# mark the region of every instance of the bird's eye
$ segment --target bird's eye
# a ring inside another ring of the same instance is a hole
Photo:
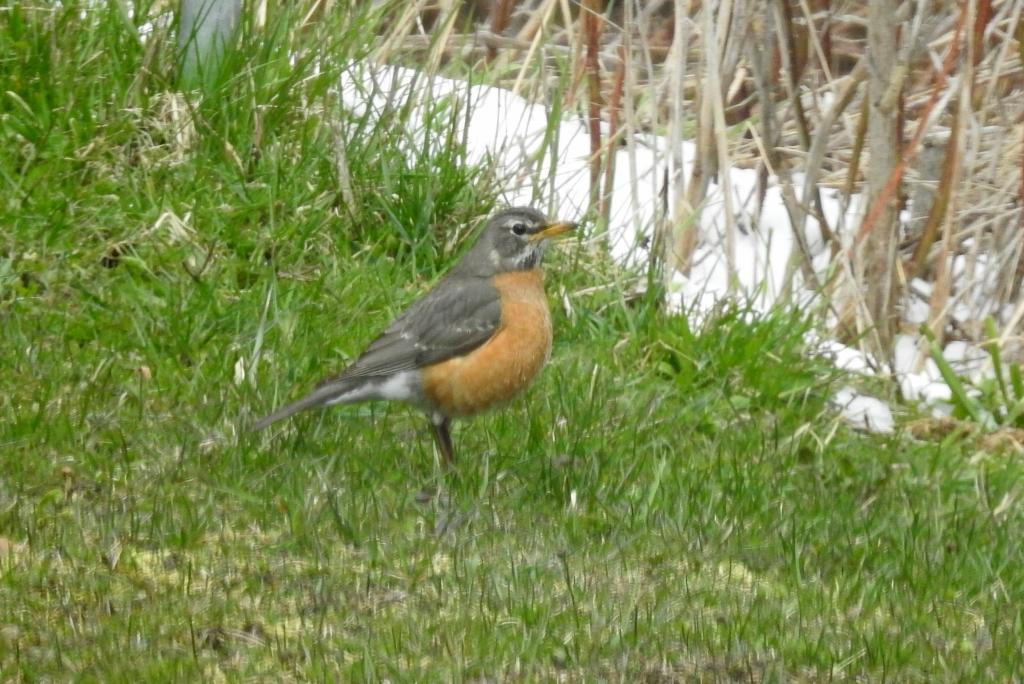
[[[516,223],[511,227],[512,232],[517,235],[522,235],[526,233],[528,229],[526,225],[522,223]]]

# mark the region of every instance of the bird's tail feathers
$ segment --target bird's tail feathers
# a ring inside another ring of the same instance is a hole
[[[303,398],[284,406],[255,422],[250,429],[254,432],[260,431],[272,424],[304,410],[320,407],[332,403],[345,403],[342,396],[352,388],[347,383],[333,382],[321,386]]]

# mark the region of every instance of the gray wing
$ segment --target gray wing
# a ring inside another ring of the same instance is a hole
[[[324,405],[358,384],[361,378],[387,375],[405,370],[410,370],[466,354],[488,341],[498,329],[501,317],[500,296],[497,290],[484,279],[443,279],[434,289],[399,316],[385,332],[370,344],[366,351],[341,374],[322,381],[313,392],[299,400],[283,407],[256,422],[251,430],[258,431],[277,421],[303,410]]]
[[[339,375],[323,381],[320,385],[327,385],[341,380],[384,375],[437,363],[466,354],[483,344],[493,336],[500,324],[501,315],[500,294],[486,279],[459,278],[441,281],[436,287],[397,318],[366,350],[361,356]]]

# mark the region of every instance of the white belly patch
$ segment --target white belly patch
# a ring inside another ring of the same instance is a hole
[[[410,402],[414,403],[418,401],[420,396],[418,374],[413,371],[401,371],[389,377],[380,379],[367,379],[363,384],[333,398],[324,404],[328,406],[366,401],[384,400],[391,401]]]

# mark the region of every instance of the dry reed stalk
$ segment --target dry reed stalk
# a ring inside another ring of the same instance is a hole
[[[600,39],[604,19],[599,12],[599,0],[584,0],[580,13],[581,30],[585,47],[584,68],[587,80],[587,123],[590,139],[590,197],[589,206],[592,211],[597,211],[600,201],[600,186],[601,170],[600,166],[601,140],[601,76],[599,59]],[[607,227],[598,225],[597,232],[603,236]]]
[[[779,55],[781,68],[790,76],[784,80],[789,106],[799,106],[799,96],[795,84],[793,33],[788,27],[789,23],[777,0],[769,0],[770,4],[765,7],[766,17],[774,22],[774,31],[760,30],[761,41],[751,41],[748,49],[753,63],[757,65],[753,73],[762,111],[760,124],[763,130],[762,138],[757,141],[761,150],[758,205],[759,211],[769,184],[769,172],[777,178],[795,242],[795,246],[788,257],[780,295],[780,299],[787,300],[791,297],[797,271],[801,272],[805,283],[817,290],[821,289],[813,264],[813,259],[804,230],[807,207],[797,200],[793,187],[790,165],[783,160],[780,153],[783,131],[777,121],[777,109],[775,105],[774,72],[769,72],[769,67],[775,60],[770,56]],[[758,49],[763,42],[765,50]]]
[[[776,24],[779,31],[780,45],[780,52],[787,77],[784,82],[786,87],[790,105],[793,109],[794,117],[801,145],[804,150],[810,148],[810,136],[809,127],[798,88],[799,83],[796,41],[793,29],[793,18],[789,0],[776,0],[775,4]]]
[[[935,199],[910,261],[905,266],[907,279],[910,280],[923,271],[932,246],[939,232],[940,226],[945,226],[948,207],[956,188],[954,178],[958,176],[960,157],[960,143],[959,136],[962,128],[959,124],[959,109],[954,115],[954,121],[951,131],[951,138],[947,146],[939,183],[935,193]]]
[[[1022,291],[1021,284],[1024,279],[1024,211],[1018,210],[1018,217],[1017,230],[1019,238],[1018,243],[1018,257],[1015,270],[1016,277],[1011,288],[1011,294],[1018,297]],[[1024,143],[1021,147],[1020,172],[1020,181],[1018,191],[1018,206],[1024,205]],[[1008,332],[1004,332],[1004,337],[1007,333]],[[1007,329],[1011,329],[1009,325]]]
[[[808,28],[809,40],[825,79],[826,87],[831,86],[836,79],[832,72],[828,54],[830,50],[826,47],[829,42],[830,25],[828,18],[831,14],[831,8],[826,14],[826,20],[822,32],[825,37],[824,41],[819,38],[819,33],[815,30],[814,14],[808,4],[807,0],[799,0],[799,6],[805,22]]]
[[[710,184],[711,177],[715,171],[715,157],[713,153],[713,127],[712,98],[708,96],[708,84],[697,82],[693,93],[698,100],[698,114],[696,124],[696,146],[694,162],[691,167],[690,178],[686,183],[685,196],[681,203],[690,213],[685,219],[685,225],[690,227],[681,236],[677,258],[682,261],[680,269],[684,274],[688,274],[699,236],[699,214]],[[704,68],[705,72],[709,71],[708,55],[715,48],[704,29],[700,37],[701,53],[700,62]],[[710,11],[706,2],[702,2],[699,12],[706,13]]]
[[[863,58],[859,61],[839,88],[831,78],[825,86],[835,94],[831,107],[821,116],[813,137],[802,105],[796,77],[797,63],[793,15],[785,2],[780,0],[774,4],[779,44],[779,53],[788,76],[783,82],[794,111],[798,135],[805,153],[803,166],[804,180],[799,203],[793,194],[788,167],[782,166],[779,173],[783,181],[783,197],[793,225],[793,231],[801,261],[800,265],[806,283],[818,290],[822,285],[813,267],[811,252],[803,232],[808,213],[817,221],[823,241],[830,243],[833,255],[839,251],[839,244],[824,214],[824,208],[819,187],[819,176],[826,161],[833,126],[853,99],[866,75]],[[824,50],[817,37],[808,7],[802,3],[809,28],[808,39],[814,46],[821,68],[828,73]],[[792,257],[788,270],[792,275],[794,265]]]
[[[965,111],[960,105],[953,114],[950,138],[934,203],[908,267],[908,279],[919,273],[924,267],[933,243],[938,235],[939,226],[944,225],[948,205],[959,186],[958,180],[963,162],[960,139],[963,134],[964,124],[961,120]],[[992,17],[991,0],[978,0],[978,4],[969,1],[967,12],[975,11],[972,30],[968,35],[969,58],[965,60],[965,76],[970,75],[970,90],[968,97],[972,103],[976,101],[979,86],[975,79],[984,53],[984,32]],[[973,250],[974,256],[969,262],[969,281],[973,280],[973,268],[977,261],[979,242],[976,239]]]
[[[580,49],[581,42],[576,32],[573,31],[575,24],[572,18],[570,6],[570,0],[559,0],[559,9],[562,24],[565,28],[566,37],[571,54],[577,55]]]
[[[973,89],[974,60],[970,58],[974,47],[974,32],[968,32],[966,37],[968,59],[964,60],[964,71],[959,82],[958,106],[955,111],[944,166],[942,181],[949,182],[944,188],[941,181],[932,215],[941,214],[942,236],[940,251],[936,260],[936,274],[929,303],[928,325],[940,347],[944,344],[946,326],[950,309],[951,293],[953,285],[951,263],[956,210],[957,193],[953,190],[961,185],[965,139],[964,129],[971,114],[971,93]],[[918,340],[919,350],[918,368],[922,365],[930,346],[928,339],[924,337]],[[974,0],[968,0],[962,14],[966,24],[975,8]],[[943,192],[949,193],[948,198],[940,198]],[[930,215],[929,224],[933,221]]]
[[[627,69],[627,50],[625,45],[619,45],[619,61],[613,76],[613,89],[608,103],[609,119],[609,131],[606,140],[604,177],[603,188],[598,199],[597,214],[603,224],[607,226],[610,219],[615,170],[615,163],[618,146],[617,142],[620,133],[619,124],[623,92],[623,86]]]
[[[867,139],[870,158],[867,195],[875,206],[873,220],[882,226],[880,231],[866,233],[868,239],[858,242],[852,251],[854,270],[865,293],[867,316],[863,323],[869,350],[880,359],[886,358],[890,352],[895,326],[894,318],[897,289],[895,269],[897,246],[896,188],[900,178],[895,172],[900,168],[897,153],[902,135],[897,125],[899,97],[904,80],[896,69],[899,26],[892,23],[896,0],[869,0],[867,49],[870,56],[868,86],[870,116]]]
[[[995,90],[1001,75],[1006,73],[1005,66],[1011,55],[1011,47],[1015,41],[1009,40],[1002,40],[992,67],[993,77],[986,80],[987,90],[984,96],[984,102],[993,102],[995,98]],[[1010,15],[1001,22],[1012,28],[1004,33],[1015,36],[1018,47],[1024,43],[1024,25],[1021,21],[1021,15],[1024,2],[1018,1],[1009,6]]]
[[[831,129],[853,100],[867,76],[867,70],[863,58],[844,79],[831,105],[821,118],[808,150],[805,168],[805,180],[802,199],[803,207],[811,206],[812,200],[818,209],[816,217],[823,239],[831,244],[834,256],[839,250],[840,245],[823,214],[822,202],[818,182],[818,177],[827,157]]]
[[[563,46],[543,43],[545,36],[535,36],[529,41],[518,37],[498,36],[483,29],[472,33],[452,33],[439,48],[443,54],[448,55],[457,52],[462,56],[468,56],[478,53],[484,54],[489,47],[507,51],[526,53],[532,58],[537,49],[530,50],[533,45],[542,46],[545,52],[553,54],[571,55],[571,48]],[[431,47],[437,42],[432,35],[407,35],[402,38],[398,52],[418,52]],[[522,70],[528,70],[529,64],[525,63],[518,66]],[[499,56],[495,63],[500,65],[503,52]]]
[[[847,167],[846,179],[842,191],[842,196],[849,199],[853,194],[861,173],[861,161],[863,154],[864,144],[867,138],[867,129],[870,116],[869,100],[865,96],[861,103],[861,110],[854,133],[851,157]]]
[[[843,79],[843,83],[831,105],[821,118],[807,154],[804,170],[805,174],[802,196],[798,204],[793,194],[791,181],[783,184],[783,196],[793,224],[793,230],[801,260],[802,270],[806,284],[819,293],[828,296],[827,285],[835,282],[835,276],[841,272],[837,271],[824,283],[813,267],[813,257],[803,229],[806,215],[816,197],[819,208],[821,205],[818,178],[826,158],[831,129],[857,93],[868,74],[862,58],[850,73]],[[829,244],[833,260],[840,254],[840,243],[829,227],[821,208],[815,215],[823,241]],[[842,319],[840,312],[836,311],[837,319]],[[793,272],[792,259],[788,271]]]
[[[550,21],[558,0],[545,0],[541,9],[531,15],[531,20],[517,36],[517,40],[522,40],[525,35],[531,35],[529,32],[532,31],[532,38],[529,44],[529,48],[520,68],[512,88],[512,93],[519,94],[531,62],[539,49],[544,36],[544,29]],[[538,18],[536,22],[532,20]],[[540,68],[543,69],[543,63]]]
[[[636,69],[632,68],[634,64],[634,32],[636,7],[633,3],[638,0],[625,0],[624,9],[624,25],[622,32],[625,95],[623,108],[626,152],[630,193],[629,200],[635,207],[639,201],[639,170],[637,160],[637,147],[636,134],[638,130],[637,115],[635,106],[640,97],[637,86]],[[639,33],[640,51],[648,57],[647,69],[650,74],[649,52],[646,41],[646,31],[641,20]],[[639,235],[644,229],[640,222],[639,212],[632,212],[634,234]]]
[[[728,148],[720,67],[720,56],[727,37],[718,31],[719,23],[713,20],[709,7],[704,7],[704,29],[707,59],[707,76],[704,97],[710,100],[715,148],[717,156],[717,173],[719,189],[723,196],[724,212],[725,254],[729,292],[734,293],[737,279],[736,262],[736,231]],[[722,20],[723,12],[730,10],[731,2],[725,0],[718,5],[718,20]],[[731,15],[725,15],[726,24]]]
[[[418,23],[420,16],[428,6],[432,4],[432,0],[416,0],[405,5],[401,14],[393,24],[392,30],[383,40],[380,46],[373,52],[372,59],[378,63],[386,63],[401,46],[405,37],[413,30]]]
[[[454,29],[458,16],[458,0],[438,0],[438,5],[440,9],[440,17],[434,26],[439,26],[440,30],[435,29],[432,38],[432,44],[427,58],[425,62],[425,71],[431,75],[438,72],[445,52],[445,48]]]
[[[999,337],[998,343],[1000,347],[1005,347],[1006,343],[1014,336],[1014,332],[1024,318],[1024,298],[1020,298],[1021,290],[1021,283],[1024,278],[1024,214],[1018,207],[1017,236],[1017,252],[1015,262],[1013,285],[1011,289],[1011,295],[1019,298],[1013,311],[1007,320]],[[1020,172],[1020,179],[1017,191],[1019,202],[1024,203],[1024,143],[1021,147]],[[1024,34],[1024,28],[1020,28],[1021,33]]]
[[[984,37],[985,29],[992,16],[991,0],[968,0],[966,10],[968,14],[967,25],[972,27],[971,31],[965,33],[966,51],[961,77],[961,100],[956,111],[957,118],[965,120],[961,126],[966,126],[967,119],[976,120],[975,104],[982,105],[977,96],[982,91],[976,80],[977,68],[983,59]],[[988,272],[982,272],[978,280],[980,254],[983,244],[989,242],[988,236],[983,235],[983,221],[970,220],[968,226],[971,236],[961,288],[965,293],[976,287],[984,292],[988,287]],[[981,176],[972,171],[978,167],[978,159],[983,153],[980,136],[970,136],[972,143],[966,163],[957,164],[971,176]],[[981,320],[990,312],[986,302],[977,310],[975,319],[967,325],[974,338],[984,335]],[[953,188],[962,186],[959,176],[965,172],[958,169]],[[964,139],[966,135],[962,129],[957,137]]]
[[[542,28],[546,27],[550,19],[550,15],[556,5],[557,0],[541,0],[541,5],[528,12],[527,18],[523,25],[517,33],[515,37],[519,40],[525,42],[533,40],[537,34]]]
[[[503,34],[509,25],[515,0],[493,0],[491,7],[490,16],[489,29],[494,35],[499,35]],[[497,56],[497,49],[493,46],[488,46],[485,59],[485,63],[490,64]]]
[[[849,80],[833,78],[824,47],[815,26],[812,14],[806,0],[800,0],[800,6],[807,28],[808,39],[825,78],[825,88],[830,90],[834,98],[833,105],[825,115],[821,117],[815,132],[806,148],[805,179],[802,202],[804,210],[813,203],[814,215],[823,239],[832,245],[833,254],[839,250],[839,244],[824,214],[824,205],[817,180],[810,182],[812,176],[817,177],[826,160],[825,154],[830,137],[832,126],[849,104],[866,74],[863,59],[859,60],[849,75]],[[795,45],[789,44],[788,51],[792,63]],[[836,85],[839,80],[845,80],[841,89]],[[816,95],[813,101],[818,102],[820,98]],[[826,39],[829,26],[825,26]],[[787,13],[791,20],[793,14]],[[796,91],[794,82],[792,91]],[[798,112],[798,117],[804,112]],[[792,35],[791,29],[787,32]]]
[[[697,232],[693,224],[694,207],[688,201],[683,144],[683,130],[685,125],[684,84],[691,24],[689,17],[691,6],[690,0],[676,1],[674,11],[674,35],[670,50],[671,64],[669,95],[671,117],[669,123],[669,182],[672,189],[670,215],[655,235],[656,244],[661,248],[651,251],[665,260],[665,278],[670,279],[676,272],[688,274]]]
[[[747,41],[748,53],[748,60],[752,67],[751,73],[760,107],[760,115],[757,126],[748,124],[748,128],[754,140],[758,155],[758,164],[756,210],[757,217],[761,216],[771,176],[778,174],[780,170],[779,157],[779,130],[773,85],[775,32],[767,25],[773,20],[768,3],[772,0],[760,0],[758,8],[764,15],[760,21],[751,22],[751,39]],[[785,283],[784,287],[787,291],[790,287]]]

